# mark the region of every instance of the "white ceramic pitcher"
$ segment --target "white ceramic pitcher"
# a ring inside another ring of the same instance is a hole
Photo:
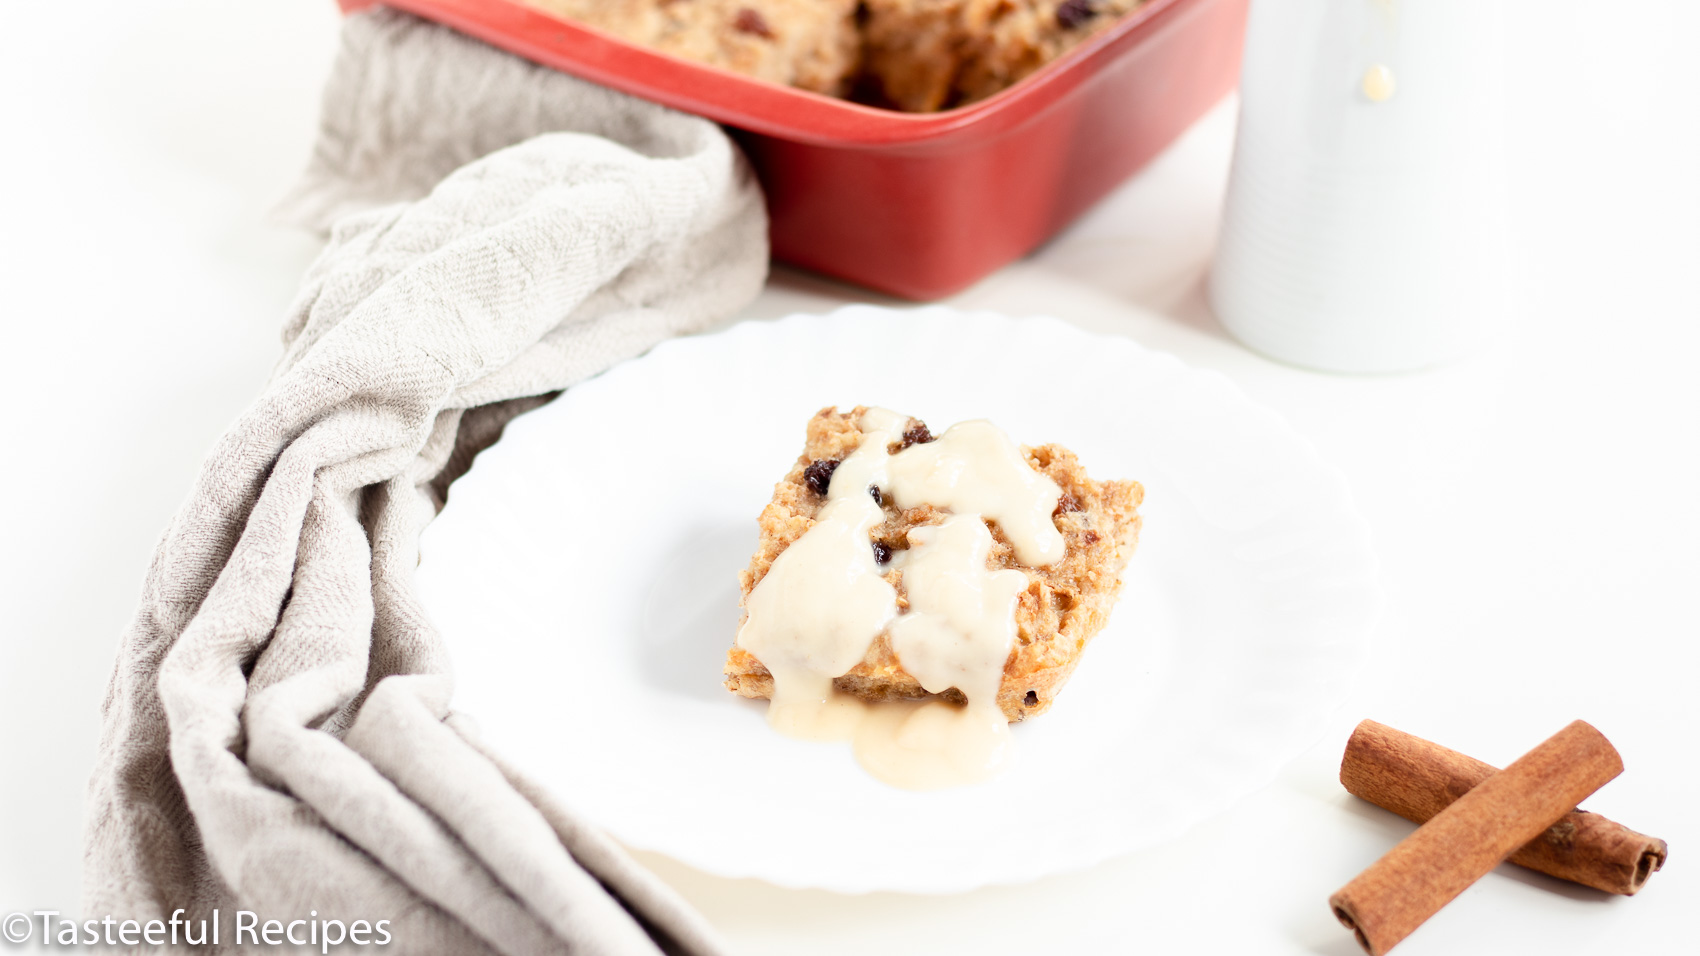
[[[1307,367],[1350,372],[1405,371],[1441,363],[1468,349],[1503,314],[1506,282],[1501,0],[1253,0],[1242,72],[1240,120],[1220,243],[1209,286],[1213,307],[1222,323],[1248,346],[1278,359]]]

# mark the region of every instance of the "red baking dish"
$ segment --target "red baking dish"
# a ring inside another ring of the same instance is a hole
[[[508,0],[382,0],[385,4],[443,23],[536,62],[719,122],[731,129],[753,163],[768,199],[773,254],[778,259],[904,297],[927,300],[954,292],[1035,248],[1159,152],[1236,83],[1248,0],[1154,0],[1034,74],[993,97],[950,111],[910,115],[817,95],[663,55]],[[340,0],[345,12],[368,6],[377,0]]]

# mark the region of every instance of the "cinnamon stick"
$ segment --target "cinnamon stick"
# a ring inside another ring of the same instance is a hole
[[[1371,956],[1381,956],[1515,850],[1529,842],[1588,795],[1623,771],[1621,759],[1609,742],[1594,727],[1577,720],[1517,760],[1458,798],[1330,898],[1331,909]]]
[[[1349,792],[1421,825],[1464,794],[1494,774],[1498,768],[1432,742],[1367,719],[1359,724],[1347,743],[1340,770],[1340,780]],[[1634,895],[1663,864],[1669,852],[1665,841],[1637,832],[1597,814],[1574,809],[1510,856],[1510,862],[1562,879],[1619,895]]]

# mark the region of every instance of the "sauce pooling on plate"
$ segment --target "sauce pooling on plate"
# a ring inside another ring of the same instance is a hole
[[[1042,567],[1064,558],[1064,539],[1051,520],[1062,489],[1030,466],[1012,440],[986,421],[959,423],[931,443],[913,445],[893,455],[908,418],[883,409],[869,409],[860,420],[861,442],[831,473],[824,506],[810,529],[780,554],[746,600],[747,615],[735,642],[763,663],[774,678],[768,721],[783,734],[810,739],[851,739],[860,764],[879,779],[909,789],[933,789],[985,780],[1006,767],[1010,758],[1010,729],[995,699],[1015,636],[1015,605],[1028,579],[1020,570],[987,568],[993,539],[985,521],[995,521],[1022,563]],[[871,705],[833,688],[833,681],[860,663],[881,633],[887,633],[900,664],[931,694],[955,688],[968,700],[964,707],[939,699]],[[870,533],[884,518],[881,502],[887,497],[900,509],[927,504],[952,512],[941,524],[912,529],[907,544],[883,569],[876,559]],[[897,590],[884,575],[898,571],[908,607],[900,611]]]

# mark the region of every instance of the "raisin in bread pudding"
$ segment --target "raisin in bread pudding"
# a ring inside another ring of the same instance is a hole
[[[1020,448],[985,422],[964,422],[936,440],[924,422],[859,406],[848,412],[825,408],[808,422],[806,447],[759,517],[760,539],[748,569],[740,573],[745,620],[724,664],[725,686],[746,698],[774,698],[775,673],[761,658],[764,645],[748,638],[763,596],[756,592],[780,564],[791,565],[790,596],[767,594],[768,604],[839,601],[860,590],[870,601],[826,610],[859,621],[848,634],[834,631],[836,662],[828,664],[811,648],[807,666],[830,678],[833,690],[872,702],[940,698],[960,703],[978,696],[1012,722],[1047,711],[1093,637],[1104,627],[1121,588],[1120,575],[1137,545],[1143,489],[1136,481],[1093,481],[1071,451],[1055,444]],[[827,588],[812,598],[799,598],[806,586],[794,580],[804,550],[828,546],[847,548],[828,562]],[[932,598],[917,593],[917,583],[947,557],[958,565],[932,577]],[[959,475],[976,468],[988,473],[980,489]],[[981,575],[985,587],[963,591],[964,575]],[[943,644],[916,639],[929,621]],[[814,624],[825,633],[837,625],[827,618]],[[778,670],[798,669],[797,659],[788,657]],[[964,594],[978,603],[963,611]]]

